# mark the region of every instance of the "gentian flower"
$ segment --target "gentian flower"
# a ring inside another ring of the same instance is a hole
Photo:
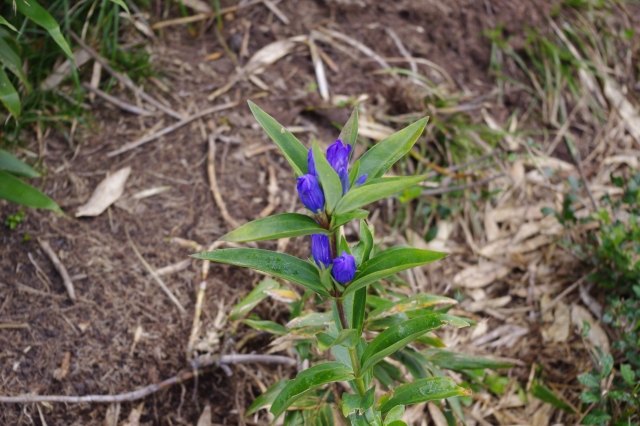
[[[318,175],[315,166],[315,164],[312,150],[309,150],[308,155],[308,174],[312,175],[317,177]]]
[[[332,274],[335,280],[341,284],[345,284],[349,282],[354,278],[356,270],[356,266],[354,256],[350,255],[343,251],[341,256],[334,259],[333,264]]]
[[[325,199],[324,194],[320,186],[316,177],[310,174],[307,174],[297,178],[297,190],[302,202],[305,206],[315,214],[319,213],[324,209]]]
[[[318,266],[324,265],[325,268],[329,266],[332,262],[330,244],[328,236],[321,234],[311,234],[312,242],[311,250],[314,260]]]
[[[361,176],[355,181],[355,185],[359,186],[365,183],[367,178],[368,174],[365,174]]]
[[[348,164],[352,147],[348,144],[344,144],[339,138],[328,148],[326,157],[329,163],[339,176],[342,184],[343,192],[343,196],[349,189]]]

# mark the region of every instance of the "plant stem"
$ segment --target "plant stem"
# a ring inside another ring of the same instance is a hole
[[[360,396],[363,396],[366,392],[366,388],[365,388],[363,379],[360,375],[360,368],[359,361],[357,353],[357,349],[354,347],[349,348],[349,353],[355,377],[356,388]]]
[[[353,371],[355,377],[356,388],[359,395],[363,396],[366,392],[364,381],[360,373],[360,365],[356,347],[348,348]],[[342,294],[337,294],[337,297],[334,299],[341,323],[342,329],[348,329],[350,328],[348,320],[345,313],[344,302],[341,298]],[[330,235],[330,246],[332,254],[332,258],[335,258],[337,253],[337,236],[340,235],[340,228]]]

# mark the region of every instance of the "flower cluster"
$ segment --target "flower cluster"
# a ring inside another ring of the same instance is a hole
[[[350,282],[355,276],[356,267],[354,257],[343,251],[341,256],[332,259],[331,244],[328,236],[315,233],[312,237],[312,255],[317,265],[326,269],[333,264],[332,274],[335,280],[342,284]],[[319,182],[312,150],[310,150],[308,156],[308,173],[298,178],[297,189],[302,202],[310,211],[317,215],[323,213],[325,208],[325,196]],[[327,148],[326,158],[328,162],[335,171],[340,179],[342,186],[342,192],[344,196],[350,189],[349,172],[349,160],[352,147],[339,139]],[[354,184],[361,185],[366,181],[367,175],[362,175]]]

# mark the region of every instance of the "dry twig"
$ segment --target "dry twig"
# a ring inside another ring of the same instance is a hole
[[[179,383],[193,378],[197,373],[193,371],[188,371],[175,376],[158,383],[152,384],[138,390],[126,393],[114,395],[95,395],[77,396],[55,395],[31,395],[9,396],[0,396],[0,403],[19,403],[23,404],[41,402],[84,403],[114,403],[135,401]],[[296,365],[296,360],[283,356],[276,355],[232,354],[208,359],[199,364],[197,369],[204,369],[211,366],[225,366],[230,364],[249,363],[271,363],[289,365]]]
[[[127,226],[125,226],[125,232],[129,243],[138,258],[145,268],[158,284],[161,288],[167,295],[172,302],[177,306],[181,313],[186,313],[185,309],[175,296],[158,275],[154,269],[148,264],[135,245],[133,241],[130,236],[129,231]]]
[[[47,241],[38,238],[38,242],[40,246],[50,259],[61,276],[70,299],[74,302],[76,299],[75,290],[71,279],[65,267],[62,263],[57,255],[53,250]]]
[[[226,208],[226,205],[221,195],[217,182],[215,171],[215,166],[214,162],[215,158],[215,140],[217,136],[214,132],[209,137],[208,146],[209,144],[207,170],[210,183],[210,189],[217,205],[223,218],[232,229],[238,228],[239,226],[238,222],[230,216]]]
[[[140,115],[147,116],[153,115],[153,112],[144,109],[130,104],[108,94],[95,87],[90,84],[86,82],[82,84],[83,87],[107,101],[128,112]]]
[[[196,114],[190,116],[172,125],[167,127],[160,131],[144,137],[138,140],[129,143],[116,150],[106,153],[109,158],[131,150],[165,135],[197,119],[210,114],[237,106],[239,102],[234,101],[206,109]]]
[[[69,30],[71,37],[98,62],[102,65],[102,67],[124,85],[133,91],[135,94],[154,106],[177,119],[182,120],[183,116],[179,113],[164,105],[143,91],[128,78],[114,70],[105,59],[101,57],[98,53],[81,40],[73,31]]]

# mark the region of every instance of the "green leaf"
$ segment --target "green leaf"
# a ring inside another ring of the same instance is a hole
[[[4,25],[16,32],[18,31],[14,26],[7,21],[4,17],[0,16],[0,25]]]
[[[600,386],[600,382],[596,376],[590,373],[585,373],[578,376],[578,380],[581,384],[590,388],[599,388]]]
[[[14,117],[18,118],[21,112],[21,108],[20,99],[18,93],[5,72],[4,69],[0,68],[0,101],[4,104],[7,109]]]
[[[312,145],[312,149],[315,166],[325,197],[326,203],[326,209],[328,214],[332,213],[342,196],[343,189],[339,176],[331,166],[324,155],[321,151],[316,141],[313,141]]]
[[[30,207],[52,210],[61,214],[64,214],[56,203],[40,191],[12,175],[4,171],[0,171],[0,199],[4,199],[14,203]]]
[[[368,260],[374,245],[373,234],[364,220],[360,220],[360,240],[352,249],[352,253],[355,258],[357,267],[359,266],[364,262]]]
[[[550,389],[545,386],[540,384],[537,380],[533,380],[530,393],[537,398],[569,413],[574,413],[573,409],[567,404]]]
[[[426,175],[414,176],[403,177],[391,180],[385,180],[368,183],[362,186],[350,190],[338,203],[335,210],[336,214],[343,214],[392,195],[406,188],[416,184],[425,179]]]
[[[74,59],[73,54],[66,41],[62,35],[58,24],[50,14],[34,0],[15,0],[14,4],[21,13],[49,32],[50,35],[72,62]],[[6,0],[10,2],[12,0]]]
[[[511,368],[514,364],[506,362],[494,360],[482,357],[459,352],[454,352],[436,348],[430,348],[422,351],[422,354],[431,362],[439,367],[451,370],[458,371],[477,369],[500,369]]]
[[[426,117],[397,132],[378,143],[364,154],[360,159],[360,168],[358,173],[358,177],[367,174],[369,179],[380,177],[396,162],[409,152],[426,126],[429,117]]]
[[[614,361],[612,355],[610,354],[606,354],[601,358],[600,363],[602,367],[601,373],[600,375],[601,379],[603,379],[608,376],[611,372],[613,368]]]
[[[263,393],[257,397],[248,409],[245,415],[246,416],[253,414],[262,408],[269,406],[272,404],[276,397],[285,386],[289,380],[280,380],[270,387]]]
[[[634,372],[629,364],[622,364],[620,368],[620,371],[622,376],[624,380],[628,385],[633,386],[635,383],[635,372]]]
[[[273,118],[252,102],[248,101],[249,106],[254,116],[265,131],[281,150],[286,159],[292,167],[297,177],[304,175],[308,172],[308,168],[307,161],[308,151],[300,141],[283,126],[281,125]]]
[[[232,308],[229,318],[231,320],[236,320],[247,314],[250,311],[265,298],[269,296],[266,291],[280,288],[280,284],[272,278],[267,278],[262,281],[242,300]]]
[[[353,348],[357,343],[360,336],[355,329],[343,329],[338,335],[335,339],[329,335],[325,333],[320,333],[316,335],[318,342],[318,348],[323,351],[334,346],[339,345],[349,348]]]
[[[362,397],[358,395],[350,394],[346,392],[342,394],[342,404],[341,409],[344,417],[348,417],[353,414],[360,409]]]
[[[364,372],[378,362],[402,348],[418,337],[429,331],[448,324],[457,327],[465,327],[469,325],[467,322],[457,317],[445,314],[432,314],[408,320],[390,327],[375,338],[368,346],[361,358],[362,372]]]
[[[40,175],[37,171],[10,153],[4,150],[0,149],[0,170],[6,171],[13,174],[32,178],[33,177],[39,177]]]
[[[470,395],[470,391],[459,386],[450,378],[427,378],[418,380],[414,382],[398,386],[380,398],[377,409],[384,413],[388,412],[393,408],[399,405],[409,405],[427,401],[438,400],[458,396]]]
[[[328,404],[323,404],[319,410],[308,410],[311,414],[311,426],[334,426],[335,424],[332,406]]]
[[[445,348],[446,346],[443,341],[432,333],[428,333],[428,334],[422,336],[416,339],[415,342],[431,346],[435,348]]]
[[[582,420],[581,424],[586,425],[592,425],[605,424],[611,419],[611,415],[602,410],[597,410],[592,413],[587,414]]]
[[[338,139],[352,146],[352,150],[351,153],[353,154],[354,150],[354,146],[357,140],[358,130],[358,109],[354,108],[350,117],[343,127],[339,135]]]
[[[271,410],[276,419],[290,406],[298,399],[323,385],[334,382],[349,380],[354,378],[351,368],[339,362],[328,362],[313,366],[297,375],[295,379],[289,382],[282,390],[276,398],[272,405]]]
[[[372,321],[381,318],[397,314],[402,312],[406,312],[431,307],[438,305],[454,305],[458,303],[456,300],[447,297],[434,295],[424,293],[420,293],[415,296],[398,301],[389,306],[379,308],[372,311],[368,317],[368,321]]]
[[[128,7],[124,1],[122,0],[110,0],[114,3],[118,5],[124,9],[127,13],[129,16],[130,14],[130,12]]]
[[[357,330],[359,337],[362,333],[363,325],[366,312],[366,307],[367,289],[363,288],[351,294],[353,294],[352,306],[351,311],[351,319],[350,323],[353,328]],[[349,296],[346,298],[349,299]]]
[[[285,325],[288,329],[298,328],[302,328],[312,326],[324,326],[328,325],[333,322],[333,312],[312,312],[295,318]]]
[[[385,423],[385,426],[407,426],[407,425],[404,421],[400,420],[396,420],[390,423]]]
[[[259,320],[243,319],[242,322],[257,330],[261,331],[265,331],[271,334],[282,336],[287,334],[287,329],[280,324],[276,323],[272,321],[264,320]]]
[[[342,214],[335,214],[332,216],[332,220],[330,228],[334,230],[346,223],[352,220],[357,219],[365,219],[369,216],[369,211],[362,209],[358,209]]]
[[[305,423],[304,416],[302,411],[294,410],[296,411],[290,411],[285,414],[283,421],[283,426],[306,426]]]
[[[234,242],[244,242],[269,240],[316,234],[330,235],[329,231],[319,226],[311,217],[296,213],[285,213],[271,216],[252,221],[221,237],[220,240]]]
[[[275,276],[301,285],[323,296],[329,296],[328,292],[323,288],[317,268],[309,263],[292,256],[267,250],[244,248],[233,248],[229,249],[222,249],[190,255],[191,257],[204,260],[209,260],[214,262],[250,268],[268,273]]]
[[[446,257],[446,254],[427,250],[423,250],[411,248],[399,248],[392,250],[387,250],[372,258],[361,265],[352,282],[346,289],[344,293],[346,295],[366,286],[371,283],[394,274],[401,271],[433,262]]]
[[[388,426],[389,424],[398,420],[401,418],[405,411],[405,406],[403,405],[398,405],[388,411],[389,412],[385,418],[384,422],[384,426]]]
[[[594,393],[592,392],[587,391],[583,391],[580,395],[580,400],[585,404],[590,404],[597,403],[600,401],[600,397]]]
[[[22,62],[20,58],[16,52],[7,44],[4,38],[0,36],[0,64],[4,64],[13,74],[17,76],[27,89],[27,93],[31,91],[31,87],[27,78],[22,69]]]

